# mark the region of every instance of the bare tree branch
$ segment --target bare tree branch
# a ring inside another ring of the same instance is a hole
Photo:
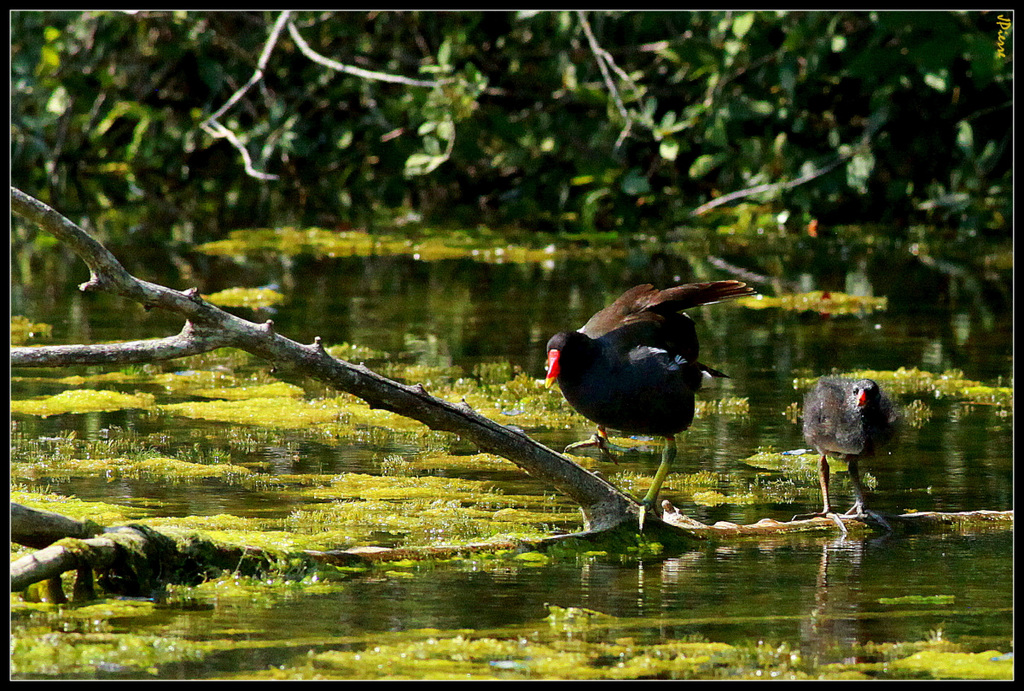
[[[277,180],[279,176],[256,170],[252,162],[251,156],[245,146],[234,132],[220,122],[219,118],[241,99],[244,94],[255,84],[263,78],[265,68],[286,22],[288,21],[292,11],[283,11],[275,22],[258,60],[256,69],[248,81],[240,88],[216,111],[200,124],[201,128],[213,137],[227,139],[242,157],[247,174],[258,179],[269,180]]]
[[[618,68],[610,54],[599,45],[583,10],[577,10],[577,15],[586,36],[592,52],[598,65],[605,83],[621,116],[626,124],[616,142],[615,149],[619,148],[631,129],[633,121],[620,96],[614,81],[608,71],[609,66],[616,70],[620,77],[632,85],[632,81],[623,71]]]
[[[245,95],[251,87],[263,79],[266,66],[283,30],[286,25],[299,50],[311,60],[328,68],[363,78],[419,87],[436,87],[444,82],[438,81],[411,79],[403,76],[368,70],[340,63],[317,53],[305,41],[292,21],[292,11],[283,11],[279,15],[272,28],[269,36],[258,59],[256,68],[248,81],[231,95],[225,103],[199,125],[201,129],[213,137],[226,139],[239,153],[242,158],[245,171],[249,176],[263,180],[277,180],[280,176],[261,171],[256,168],[250,153],[239,135],[219,120],[221,117]]]
[[[257,67],[250,79],[240,88],[216,111],[205,120],[201,125],[205,125],[211,121],[216,120],[235,104],[247,91],[263,77],[265,68],[282,30],[291,15],[291,11],[283,11],[277,18],[266,43],[257,62]]]
[[[823,166],[801,176],[793,180],[757,185],[720,196],[698,207],[690,213],[694,216],[698,216],[716,207],[741,198],[771,191],[791,189],[828,173],[853,156],[852,152],[845,155],[839,155],[834,160]]]
[[[279,175],[262,172],[256,169],[253,164],[251,155],[245,145],[234,132],[216,120],[210,119],[200,125],[202,129],[215,138],[224,138],[238,151],[243,160],[244,168],[248,175],[255,178],[265,180],[274,180],[279,179]]]
[[[13,502],[10,506],[10,520],[11,540],[16,543],[39,549],[65,538],[87,539],[103,531],[102,527],[90,522],[81,522],[50,511],[26,507]]]
[[[362,78],[418,87],[435,87],[444,83],[443,81],[419,80],[343,64],[319,54],[311,48],[301,35],[292,20],[292,11],[283,11],[279,15],[272,28],[257,62],[256,68],[248,81],[231,95],[225,103],[199,125],[201,129],[213,137],[226,139],[239,153],[242,158],[245,171],[249,176],[263,180],[277,180],[279,176],[258,170],[254,165],[252,156],[239,135],[219,120],[221,117],[245,95],[251,87],[263,79],[266,66],[284,28],[287,24],[289,32],[299,49],[307,58],[327,68]],[[450,153],[453,142],[449,142]]]
[[[307,58],[327,68],[366,79],[402,84],[407,86],[426,87],[437,87],[445,82],[439,81],[413,79],[398,75],[369,70],[341,63],[320,54],[313,50],[301,35],[293,22],[288,22],[288,30],[299,49]]]
[[[535,441],[516,428],[507,427],[482,416],[464,403],[456,404],[429,395],[421,385],[405,385],[386,378],[364,367],[332,358],[325,351],[318,336],[311,345],[303,345],[275,333],[271,321],[258,325],[230,314],[203,300],[195,288],[182,292],[136,279],[104,248],[79,227],[43,203],[11,187],[11,210],[59,238],[89,265],[92,278],[80,287],[85,291],[101,287],[110,292],[182,315],[190,322],[177,337],[139,345],[110,344],[101,350],[72,352],[77,364],[127,361],[145,348],[164,353],[176,347],[188,352],[200,352],[214,343],[239,348],[279,365],[291,365],[305,374],[359,397],[371,405],[418,420],[432,429],[456,433],[483,450],[510,460],[531,475],[545,481],[577,502],[583,511],[586,530],[604,530],[628,521],[635,525],[640,505],[605,480]],[[62,361],[31,355],[37,348],[12,348],[12,363],[28,366],[51,366]],[[56,352],[53,357],[68,357],[68,352]]]
[[[887,112],[884,108],[873,115],[860,138],[848,151],[839,154],[831,161],[792,180],[758,185],[720,196],[694,209],[690,215],[698,216],[716,207],[744,197],[767,192],[791,189],[827,174],[850,159],[859,152],[870,149],[871,139],[887,118]]]
[[[176,539],[144,526],[126,526],[104,528],[90,522],[83,523],[54,513],[12,504],[12,539],[21,544],[30,544],[40,550],[11,562],[10,571],[11,592],[18,592],[39,581],[51,581],[51,597],[64,598],[59,579],[66,571],[78,571],[78,580],[75,585],[75,600],[87,600],[96,597],[92,591],[93,572],[118,575],[110,583],[114,592],[130,595],[148,593],[160,585],[174,579],[166,574],[206,573],[210,570],[265,572],[276,560],[274,556],[256,548],[218,545],[194,536]]]
[[[119,365],[164,361],[204,353],[231,345],[231,340],[222,331],[198,328],[189,320],[178,335],[166,338],[101,344],[92,344],[26,347],[13,348],[11,354],[11,367],[62,367],[76,365],[114,364]]]

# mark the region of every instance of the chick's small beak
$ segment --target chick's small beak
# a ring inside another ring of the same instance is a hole
[[[553,349],[548,352],[547,365],[547,370],[545,386],[549,388],[553,386],[560,372],[560,365],[559,363],[560,351],[556,349]]]
[[[858,392],[857,403],[857,407],[863,407],[867,402],[867,395],[865,390],[861,390]]]

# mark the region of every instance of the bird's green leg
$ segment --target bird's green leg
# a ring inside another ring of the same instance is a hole
[[[659,516],[656,506],[658,494],[676,456],[676,446],[674,436],[667,436],[666,444],[662,454],[662,460],[647,493],[640,503],[641,504],[638,518],[639,530],[642,531],[647,513],[651,512],[654,516]]]
[[[660,489],[670,469],[676,455],[676,446],[674,436],[668,436],[666,439],[666,444],[663,450],[661,462],[650,487],[647,493],[641,502],[648,510],[653,510],[655,506]]]

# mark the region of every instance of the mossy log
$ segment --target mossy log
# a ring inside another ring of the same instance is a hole
[[[259,549],[218,544],[194,534],[175,536],[141,525],[132,525],[104,528],[90,521],[83,522],[53,513],[11,503],[11,541],[35,547],[39,550],[11,562],[11,592],[22,590],[35,583],[55,579],[69,571],[78,571],[75,595],[90,595],[92,572],[99,574],[99,582],[106,590],[121,595],[142,596],[167,583],[195,584],[222,571],[256,575],[270,571],[280,556]]]

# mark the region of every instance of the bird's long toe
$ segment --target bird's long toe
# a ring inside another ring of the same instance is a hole
[[[601,438],[596,433],[589,438],[568,445],[564,448],[563,453],[568,453],[575,450],[588,447],[595,446],[603,450],[603,444]]]
[[[607,436],[603,435],[599,432],[594,434],[588,439],[573,443],[565,447],[562,453],[568,453],[577,449],[585,448],[595,446],[599,449],[601,460],[618,464],[618,459],[615,453],[622,454],[632,450],[630,448],[617,445],[608,440]]]
[[[853,506],[850,510],[843,514],[843,516],[862,520],[866,519],[875,523],[887,531],[892,532],[892,525],[879,513],[871,509],[867,509],[863,505],[858,503]]]
[[[843,516],[831,511],[822,511],[813,513],[793,515],[791,521],[805,520],[818,517],[826,517],[833,521],[840,529],[844,536],[849,532],[842,520]]]

